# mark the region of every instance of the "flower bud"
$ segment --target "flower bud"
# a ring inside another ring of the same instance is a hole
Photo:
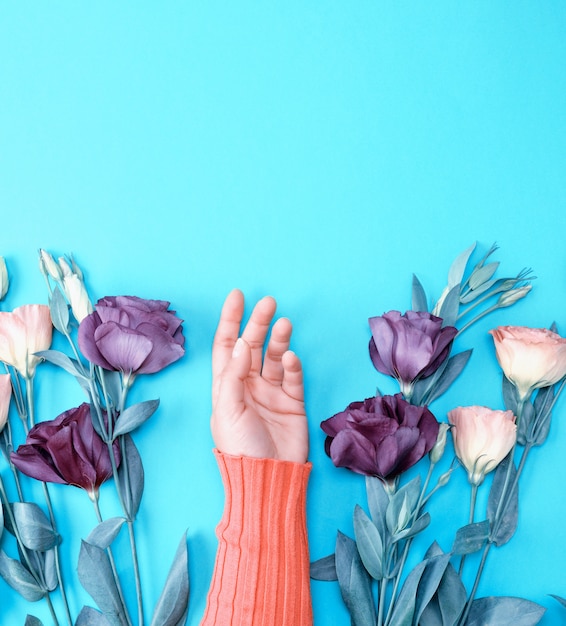
[[[505,307],[513,305],[514,303],[523,298],[529,293],[532,288],[532,285],[527,285],[522,287],[511,290],[506,293],[502,294],[499,298],[497,303],[498,307]]]
[[[64,257],[59,257],[58,262],[63,275],[63,277],[68,276],[70,276],[74,273],[71,267],[67,261]]]
[[[74,316],[79,323],[94,310],[83,282],[75,273],[70,275],[65,275],[63,279],[63,287],[66,296],[70,304]]]
[[[40,269],[42,273],[46,276],[51,276],[56,282],[62,279],[61,271],[50,253],[40,248],[39,254],[40,260]]]
[[[4,298],[8,290],[9,286],[9,281],[5,259],[2,257],[0,257],[0,301]]]
[[[447,433],[450,429],[450,425],[446,423],[439,423],[439,430],[436,442],[429,454],[430,459],[431,463],[436,464],[444,454],[447,438]]]
[[[437,483],[439,487],[442,487],[446,485],[449,481],[452,474],[453,469],[451,469],[446,472],[440,476]]]

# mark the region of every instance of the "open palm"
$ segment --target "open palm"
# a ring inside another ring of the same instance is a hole
[[[240,338],[240,329],[244,308],[244,296],[238,289],[228,295],[224,304],[214,341],[212,359],[213,375],[211,427],[213,438],[218,449],[227,454],[293,461],[305,463],[308,455],[308,435],[304,401],[302,365],[298,357],[289,349],[292,327],[289,320],[282,318],[274,323],[264,356],[263,349],[276,308],[276,301],[270,297],[263,298],[256,305]]]

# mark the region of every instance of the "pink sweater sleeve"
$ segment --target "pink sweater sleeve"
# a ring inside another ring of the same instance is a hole
[[[214,571],[202,626],[310,626],[312,622],[309,573],[309,558],[305,517],[306,488],[311,465],[268,459],[230,456],[215,450],[225,490],[226,498],[224,512],[216,531],[219,542]]]

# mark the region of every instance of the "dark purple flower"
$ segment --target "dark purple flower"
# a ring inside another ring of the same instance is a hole
[[[391,311],[383,315],[370,318],[369,323],[372,334],[369,345],[370,357],[377,370],[398,380],[404,393],[409,395],[413,384],[418,380],[432,375],[448,357],[457,329],[451,326],[442,327],[443,320],[427,312],[409,311],[402,315],[399,311]]]
[[[439,425],[436,419],[427,407],[412,405],[404,400],[400,393],[393,396],[380,396],[369,398],[362,402],[353,402],[346,409],[321,423],[322,430],[328,435],[325,442],[325,450],[337,467],[345,467],[359,474],[377,476],[386,480],[391,479],[405,471],[416,463],[431,450],[437,440]]]
[[[24,445],[19,446],[17,452],[11,454],[12,463],[26,475],[42,481],[73,485],[86,490],[91,498],[95,497],[101,484],[112,476],[112,467],[108,447],[93,428],[89,403],[84,403],[77,407],[66,411],[53,420],[40,422],[29,431]],[[119,445],[116,440],[113,447],[116,464],[120,461]]]
[[[182,320],[176,316],[176,312],[168,310],[169,302],[157,300],[147,300],[132,296],[104,297],[97,302],[94,312],[86,317],[80,324],[78,337],[80,349],[89,361],[106,369],[120,371],[128,375],[158,372],[184,355],[184,337],[182,333]]]

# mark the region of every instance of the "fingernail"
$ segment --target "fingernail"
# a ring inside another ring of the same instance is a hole
[[[242,338],[238,338],[234,346],[232,354],[232,357],[238,357],[242,350],[243,342]]]

